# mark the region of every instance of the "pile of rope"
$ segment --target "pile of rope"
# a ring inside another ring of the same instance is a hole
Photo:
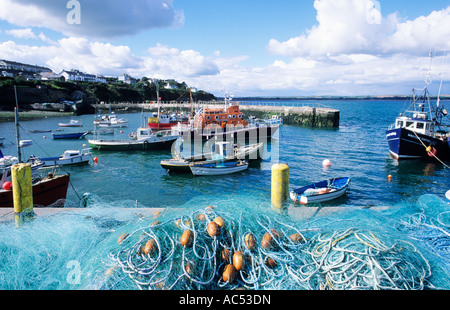
[[[154,219],[142,218],[139,227],[130,232],[118,231],[116,236],[121,233],[105,264],[107,269],[101,279],[100,289],[174,289],[178,290],[199,289],[313,289],[423,289],[431,286],[428,282],[431,272],[428,262],[412,244],[405,241],[396,241],[390,246],[371,233],[352,228],[318,233],[316,229],[301,229],[279,217],[248,212],[230,212],[209,206],[204,209],[196,209],[188,215],[155,214]]]

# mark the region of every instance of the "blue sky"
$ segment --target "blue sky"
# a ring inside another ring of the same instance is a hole
[[[303,1],[295,0],[240,0],[138,0],[130,1],[108,0],[79,0],[81,24],[69,24],[66,17],[70,10],[66,6],[70,0],[0,0],[0,58],[48,66],[55,71],[74,68],[90,73],[116,76],[125,73],[140,77],[175,79],[221,96],[224,89],[238,96],[371,95],[407,94],[412,87],[422,87],[429,61],[428,52],[432,49],[437,51],[432,74],[434,80],[444,79],[444,93],[450,93],[450,63],[445,56],[450,49],[450,2],[439,0],[420,1],[330,0]]]

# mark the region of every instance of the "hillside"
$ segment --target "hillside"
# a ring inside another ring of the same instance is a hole
[[[15,107],[14,85],[16,85],[19,104],[21,108],[28,109],[30,104],[36,103],[57,102],[62,99],[71,100],[75,100],[81,98],[90,103],[109,102],[152,101],[156,101],[156,85],[144,78],[132,85],[121,82],[109,83],[70,82],[54,81],[29,81],[19,78],[0,77],[0,110],[11,110]],[[189,89],[185,83],[178,83],[175,89],[165,89],[161,80],[159,93],[162,101],[189,101]],[[209,93],[202,91],[192,92],[193,99],[203,101],[212,100],[216,100],[215,96]]]

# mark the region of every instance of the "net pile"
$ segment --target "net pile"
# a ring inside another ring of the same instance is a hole
[[[116,232],[117,244],[111,250],[99,285],[99,289],[172,289],[181,290],[194,289],[199,290],[210,289],[376,289],[421,289],[433,287],[429,282],[431,271],[429,263],[413,244],[405,241],[384,242],[382,237],[371,232],[354,228],[336,229],[328,232],[302,228],[285,218],[250,212],[228,211],[224,208],[208,206],[183,215],[171,214],[156,214],[154,218],[142,218],[140,226],[132,230],[123,229]]]

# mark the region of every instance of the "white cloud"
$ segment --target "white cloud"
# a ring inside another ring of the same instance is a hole
[[[31,28],[26,28],[24,29],[17,29],[5,30],[5,33],[9,35],[11,35],[18,38],[29,39],[36,39],[37,37],[35,33],[33,32]]]
[[[80,24],[71,24],[67,22],[67,15],[72,11],[66,7],[68,1],[42,0],[38,1],[32,0],[0,0],[0,18],[12,24],[24,27],[41,27],[58,31],[69,36],[84,36],[99,39],[112,38],[135,34],[143,30],[159,27],[170,27],[179,26],[184,23],[184,12],[173,8],[173,0],[136,0],[132,1],[112,0],[79,1],[81,17]]]
[[[324,56],[334,56],[342,54],[386,54],[402,52],[402,53],[419,55],[425,53],[431,49],[450,50],[450,6],[439,11],[435,11],[428,15],[419,17],[414,20],[402,22],[396,13],[384,17],[375,4],[379,2],[371,0],[315,0],[314,5],[317,11],[317,24],[310,29],[304,34],[282,42],[272,38],[269,42],[267,48],[271,53],[290,57],[303,56],[319,57]]]

